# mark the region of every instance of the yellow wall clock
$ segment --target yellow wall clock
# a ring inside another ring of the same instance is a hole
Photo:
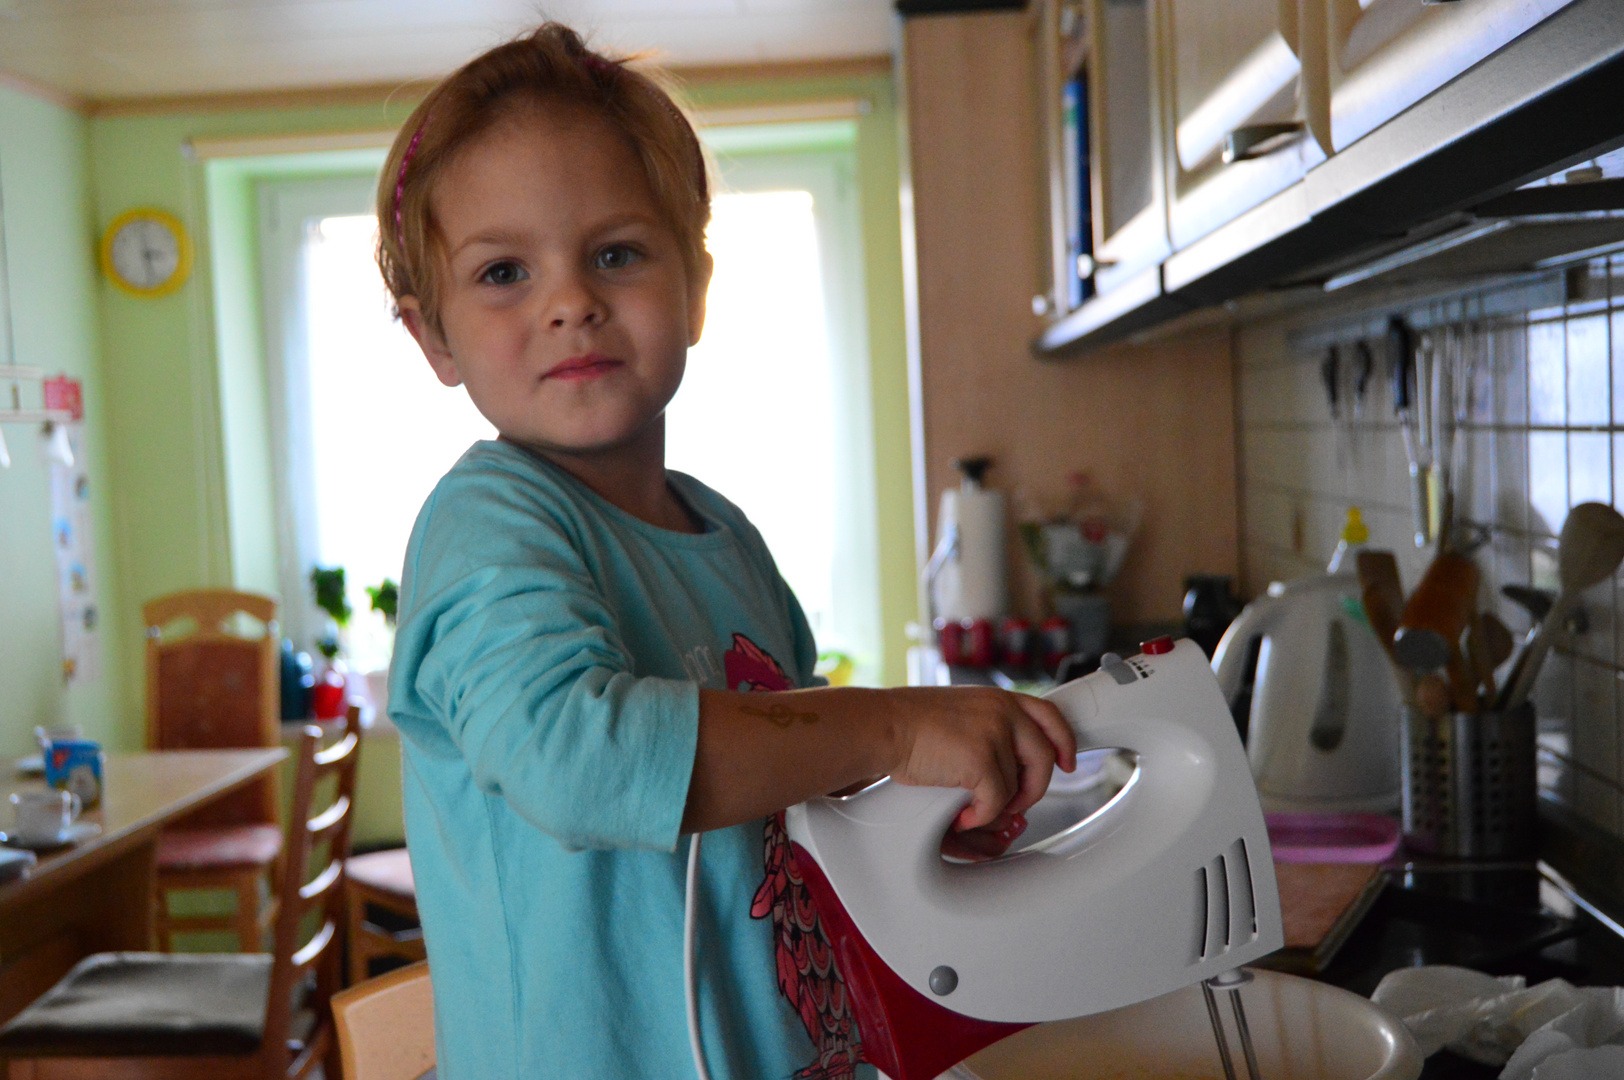
[[[173,292],[183,284],[191,271],[193,252],[191,240],[182,222],[172,214],[155,208],[137,208],[125,212],[113,220],[103,235],[100,252],[100,261],[103,271],[117,288],[132,296],[148,298],[163,296]]]

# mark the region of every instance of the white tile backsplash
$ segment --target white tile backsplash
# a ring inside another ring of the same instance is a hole
[[[1568,424],[1572,426],[1590,425],[1605,426],[1611,422],[1611,396],[1607,317],[1603,314],[1571,319],[1566,322]]]
[[[1561,320],[1534,323],[1528,327],[1527,377],[1528,383],[1529,421],[1534,426],[1564,426],[1567,418],[1567,389],[1564,375],[1566,344],[1565,325]]]
[[[1477,343],[1465,407],[1456,495],[1459,516],[1487,538],[1476,557],[1484,580],[1482,603],[1496,611],[1520,642],[1530,623],[1525,611],[1499,594],[1502,584],[1556,585],[1555,538],[1571,505],[1592,500],[1624,505],[1624,278],[1595,263],[1581,303],[1498,316],[1487,324],[1445,326],[1428,318],[1435,341]],[[1295,315],[1240,327],[1235,337],[1241,484],[1243,589],[1252,596],[1272,582],[1320,570],[1335,546],[1348,505],[1360,505],[1375,545],[1395,551],[1406,586],[1414,586],[1432,553],[1415,545],[1409,472],[1401,430],[1393,418],[1390,371],[1381,341],[1371,340],[1376,362],[1362,403],[1352,392],[1359,362],[1354,341],[1340,341],[1342,420],[1333,423],[1323,378],[1324,347],[1298,348],[1295,341],[1326,341],[1328,329]],[[1540,718],[1541,786],[1588,820],[1624,837],[1624,587],[1612,579],[1587,591],[1583,603],[1589,629],[1562,640],[1543,671],[1533,696]],[[1509,289],[1470,297],[1451,311],[1508,310]]]

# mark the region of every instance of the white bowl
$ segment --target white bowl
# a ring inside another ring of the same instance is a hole
[[[1146,1002],[1090,1017],[1036,1025],[981,1051],[944,1077],[959,1080],[1223,1080],[1224,1073],[1199,985]],[[1405,1026],[1367,999],[1321,982],[1258,969],[1252,982],[1239,991],[1258,1059],[1260,1080],[1417,1080],[1423,1067],[1423,1058]],[[1226,991],[1216,993],[1238,1077],[1245,1080],[1247,1072]]]

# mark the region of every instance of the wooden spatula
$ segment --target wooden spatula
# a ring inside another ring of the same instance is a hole
[[[1393,649],[1393,638],[1399,624],[1399,618],[1404,606],[1403,592],[1395,557],[1391,551],[1364,550],[1357,553],[1357,569],[1366,615],[1377,638],[1391,657]]]

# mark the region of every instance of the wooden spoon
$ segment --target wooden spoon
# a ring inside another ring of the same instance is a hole
[[[1560,591],[1553,605],[1524,649],[1508,679],[1507,688],[1500,704],[1501,711],[1513,711],[1526,701],[1555,634],[1578,603],[1584,590],[1610,578],[1624,561],[1624,517],[1609,505],[1591,502],[1579,504],[1571,509],[1559,536],[1558,569]]]
[[[1495,671],[1511,654],[1513,641],[1509,630],[1493,614],[1484,612],[1476,615],[1468,625],[1462,645],[1476,688],[1481,688],[1480,706],[1470,711],[1478,711],[1482,708],[1492,708],[1497,696]]]
[[[1393,640],[1404,605],[1403,591],[1395,557],[1391,551],[1364,550],[1357,553],[1357,568],[1365,612],[1375,635],[1391,658],[1393,650]]]
[[[1357,554],[1357,567],[1365,613],[1374,634],[1393,663],[1402,700],[1414,706],[1415,675],[1396,661],[1393,642],[1404,603],[1403,591],[1396,560],[1392,552],[1367,550]]]
[[[1455,553],[1439,551],[1403,608],[1394,642],[1394,655],[1399,663],[1418,672],[1431,671],[1448,666],[1458,653],[1458,643],[1475,610],[1479,579],[1477,567],[1470,559]]]

